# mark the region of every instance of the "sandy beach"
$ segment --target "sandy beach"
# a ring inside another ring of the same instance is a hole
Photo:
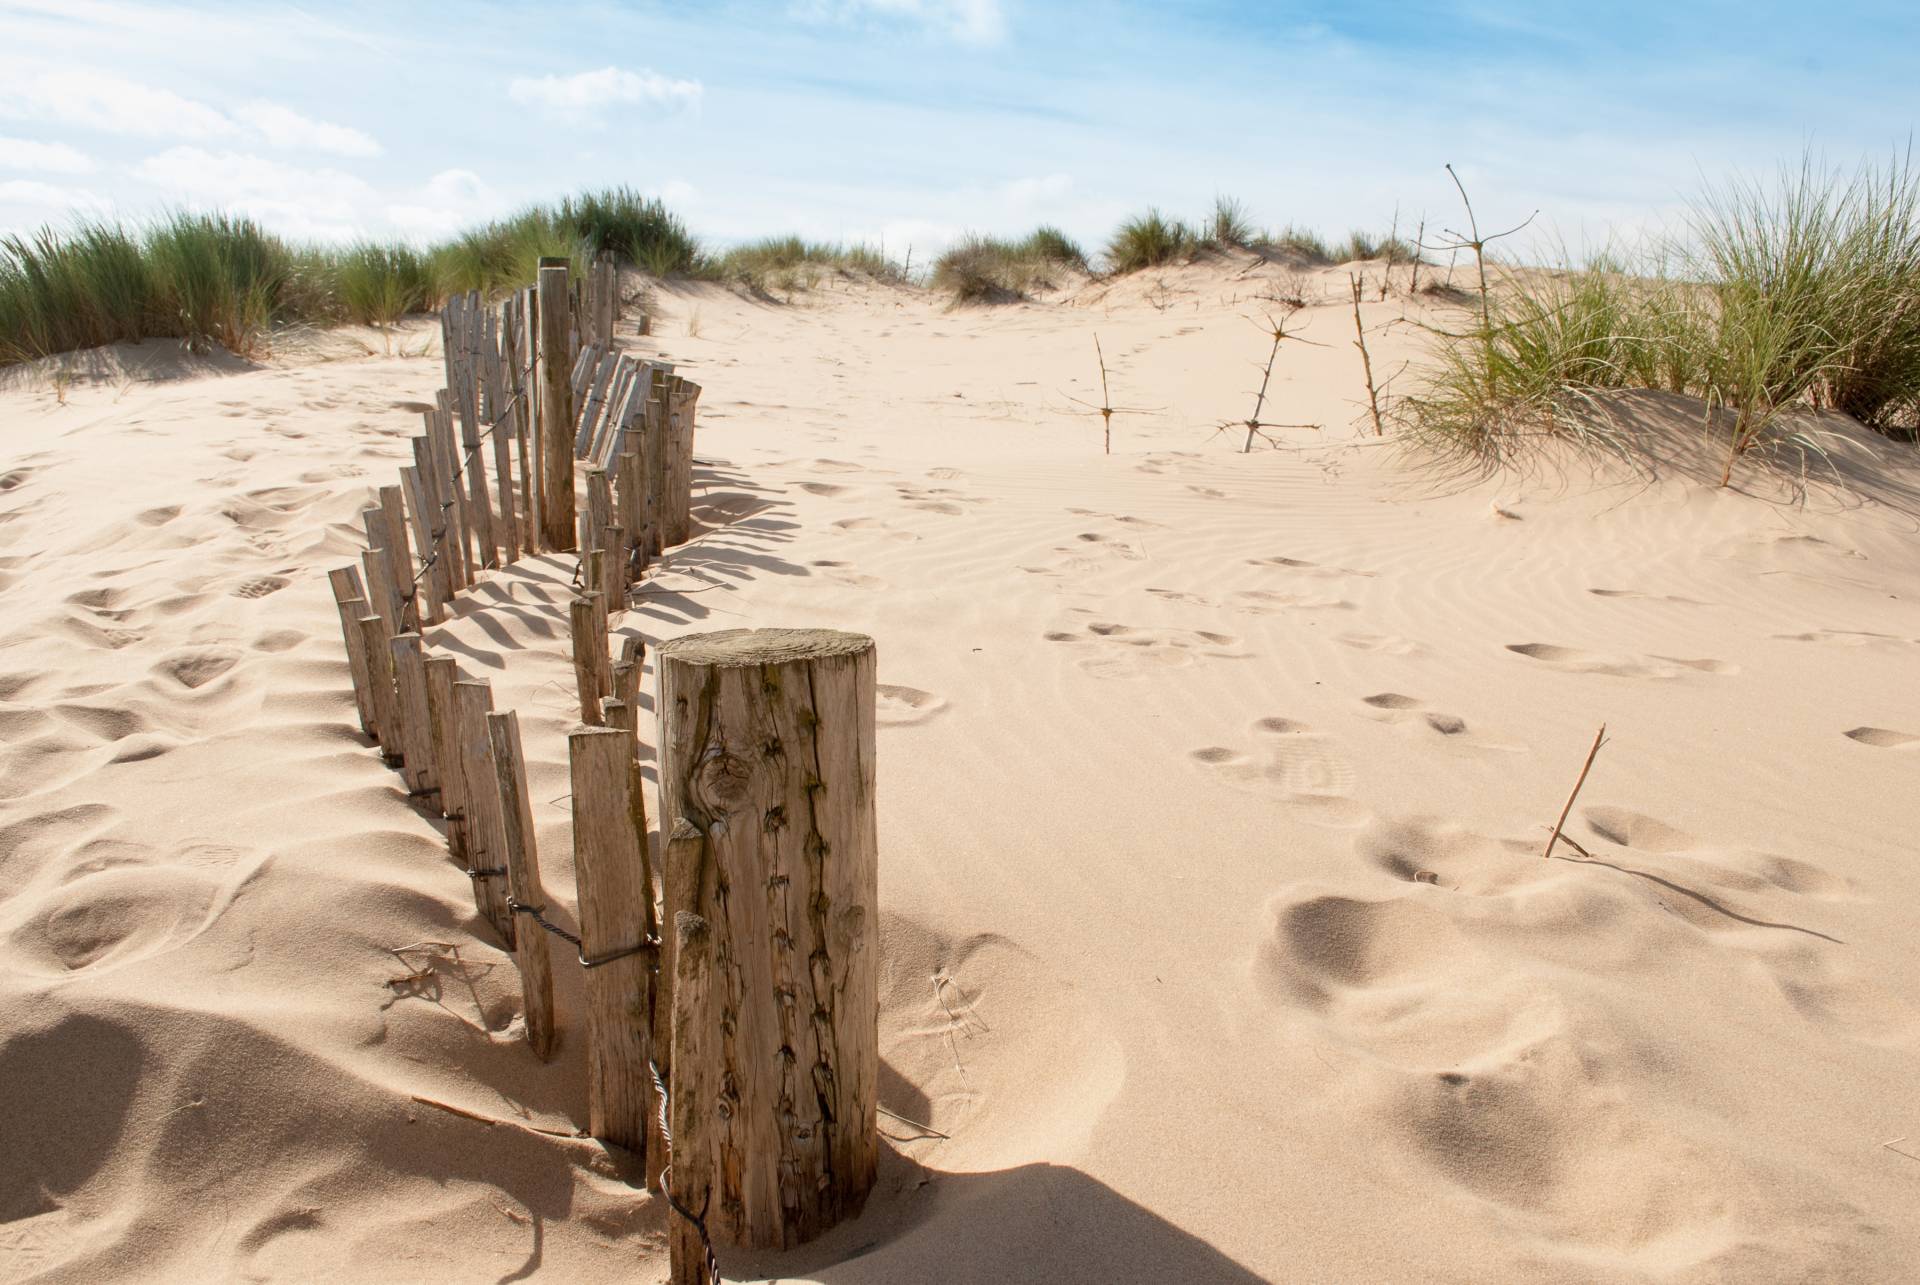
[[[882,1171],[864,1215],[789,1255],[722,1255],[727,1278],[836,1282],[1898,1281],[1920,1263],[1920,979],[1912,870],[1920,813],[1920,469],[1912,448],[1830,419],[1830,468],[1745,468],[1728,490],[1679,399],[1622,398],[1666,446],[1657,463],[1474,476],[1424,465],[1368,425],[1345,274],[1231,253],[990,309],[847,279],[773,300],[709,285],[661,285],[652,337],[622,341],[701,382],[692,540],[659,560],[615,630],[648,641],[739,626],[825,626],[878,640]],[[22,1281],[664,1279],[665,1213],[581,1127],[580,970],[558,960],[561,1057],[543,1066],[520,1041],[519,983],[436,830],[360,733],[326,570],[357,558],[369,488],[389,481],[442,377],[436,329],[416,320],[385,345],[364,329],[285,340],[259,362],[186,356],[166,340],[99,351],[57,392],[34,365],[6,372],[0,508],[0,1086],[0,1276]],[[576,720],[565,616],[573,559],[550,553],[486,574],[430,639],[521,715],[547,884],[572,909],[565,730]],[[1377,368],[1420,361],[1447,307],[1402,296],[1364,306]],[[1311,423],[1239,453],[1279,293],[1309,292],[1275,363],[1266,419]],[[1608,731],[1552,860],[1541,851],[1601,723]],[[1097,335],[1119,414],[1103,454]]]

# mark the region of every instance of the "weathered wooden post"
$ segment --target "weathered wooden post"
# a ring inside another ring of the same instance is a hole
[[[569,614],[573,658],[582,722],[597,726],[600,721],[600,701],[611,692],[611,668],[608,656],[608,640],[602,628],[593,595],[582,594],[570,599]]]
[[[674,917],[671,998],[671,1044],[675,1054],[669,1088],[672,1146],[671,1168],[666,1180],[671,1195],[680,1208],[696,1212],[709,1209],[713,1177],[714,1069],[717,1065],[718,1021],[710,1003],[712,939],[707,920],[683,911]],[[707,1285],[717,1275],[697,1227],[683,1217],[669,1214],[670,1285]]]
[[[376,726],[384,760],[391,767],[401,762],[403,750],[398,699],[395,684],[389,633],[385,622],[379,615],[370,613],[358,620],[368,661],[370,690]]]
[[[531,912],[545,911],[546,898],[540,875],[524,755],[515,711],[486,715],[502,823],[503,856],[512,903]],[[523,985],[525,1032],[530,1049],[543,1061],[551,1057],[555,1042],[550,954],[547,933],[537,924],[515,920],[512,940]]]
[[[601,538],[603,553],[600,569],[601,575],[598,587],[608,611],[626,611],[629,599],[627,574],[626,531],[620,524],[609,524],[602,529]]]
[[[668,468],[664,544],[675,545],[686,542],[691,536],[691,500],[695,410],[701,386],[676,376],[669,382]]]
[[[538,274],[540,424],[542,435],[540,510],[542,542],[549,551],[570,551],[576,549],[573,438],[574,425],[568,299],[568,267],[565,258],[541,258]]]
[[[569,734],[581,953],[585,963],[589,1050],[589,1133],[625,1148],[645,1160],[649,1133],[656,1128],[650,1068],[653,1014],[653,973],[658,957],[647,835],[626,733],[622,730],[582,728]]]
[[[462,792],[467,810],[468,867],[477,911],[493,925],[507,945],[513,946],[517,927],[507,909],[507,871],[503,860],[502,817],[487,719],[492,707],[491,685],[483,681],[461,681],[454,683],[458,760],[446,770],[464,773]]]
[[[435,762],[444,765],[458,762],[459,750],[458,712],[454,687],[458,677],[457,661],[451,656],[434,654],[425,660],[428,706]],[[441,811],[446,820],[449,856],[465,869],[469,859],[467,838],[469,814],[464,772],[442,770],[440,782]]]
[[[409,632],[394,636],[390,642],[399,713],[402,748],[402,774],[410,794],[421,799],[436,796],[438,791],[438,774],[433,752],[432,729],[428,704],[424,644],[420,633]]]
[[[329,580],[341,624],[358,718],[364,732],[374,736],[375,722],[372,707],[372,694],[363,639],[356,621],[369,610],[357,567],[349,566],[329,571]]]
[[[671,834],[684,819],[699,840],[687,863],[699,874],[696,892],[668,887],[668,903],[707,918],[712,932],[717,1096],[706,1119],[714,1135],[715,1196],[708,1225],[719,1239],[755,1247],[797,1245],[859,1211],[874,1180],[877,1162],[877,840],[875,824],[875,648],[867,636],[834,631],[765,629],[692,635],[663,644],[657,654],[660,692],[662,827]]]

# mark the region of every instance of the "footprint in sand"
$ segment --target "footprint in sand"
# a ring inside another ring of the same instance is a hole
[[[1644,814],[1620,807],[1585,807],[1582,817],[1600,841],[1585,858],[1636,879],[1660,909],[1713,936],[1717,944],[1749,953],[1763,965],[1777,990],[1801,1016],[1867,1044],[1903,1045],[1920,1032],[1920,1013],[1861,972],[1844,950],[1845,943],[1824,930],[1807,902],[1848,897],[1852,887],[1845,879],[1805,861],[1766,852],[1709,846],[1684,830]]]
[[[849,493],[851,488],[835,484],[818,482],[802,482],[797,484],[799,489],[812,495],[822,497],[835,497]]]
[[[1629,589],[1619,589],[1594,587],[1587,590],[1590,594],[1608,599],[1639,600],[1694,606],[1703,606],[1712,605],[1702,601],[1682,596],[1655,594]]]
[[[1327,566],[1282,555],[1247,559],[1249,565],[1278,568],[1318,578],[1373,577],[1378,574],[1370,571],[1333,566]]]
[[[1506,650],[1567,672],[1600,674],[1618,677],[1669,679],[1678,678],[1690,671],[1726,675],[1738,672],[1738,666],[1712,658],[1694,659],[1653,655],[1633,656],[1585,651],[1581,649],[1544,643],[1506,644]]]
[[[1872,646],[1903,648],[1907,646],[1920,644],[1920,639],[1906,638],[1896,635],[1872,631],[1827,629],[1821,628],[1805,632],[1790,634],[1776,634],[1771,637],[1779,640],[1855,647]]]
[[[910,508],[952,516],[964,514],[968,506],[988,503],[983,497],[965,495],[950,488],[935,487],[929,488],[902,483],[895,485],[896,493]]]
[[[948,702],[935,694],[909,686],[881,683],[876,686],[875,722],[879,727],[899,727],[923,724],[949,708]]]
[[[1910,733],[1877,727],[1861,726],[1844,732],[1845,737],[1860,743],[1882,749],[1911,750],[1920,749],[1920,734]]]
[[[266,597],[286,587],[291,582],[285,577],[269,575],[250,579],[244,582],[232,591],[233,596],[245,599],[257,599]]]
[[[1164,529],[1164,524],[1129,515],[1111,513],[1079,507],[1069,507],[1064,511],[1073,516],[1103,518],[1127,525],[1144,528]]]
[[[1356,650],[1371,654],[1398,656],[1418,655],[1424,650],[1420,644],[1410,639],[1395,635],[1384,635],[1359,632],[1350,632],[1337,635],[1335,640]]]
[[[1266,615],[1292,611],[1329,610],[1354,610],[1357,604],[1331,593],[1294,593],[1270,590],[1243,590],[1232,593],[1227,605],[1236,610],[1255,615]]]
[[[1230,634],[1172,628],[1150,628],[1095,621],[1078,629],[1051,631],[1043,635],[1044,640],[1066,645],[1081,654],[1078,664],[1090,673],[1105,678],[1132,678],[1167,669],[1188,667],[1198,659],[1246,659],[1252,654],[1236,649],[1241,640]]]
[[[1095,571],[1111,560],[1142,561],[1147,555],[1128,542],[1094,532],[1084,532],[1077,535],[1074,543],[1054,547],[1053,552],[1067,556],[1050,563],[1020,566],[1019,570],[1031,574],[1053,577],[1066,577],[1080,575]]]
[[[1217,745],[1191,750],[1189,759],[1233,786],[1274,797],[1301,809],[1306,818],[1321,824],[1344,827],[1363,823],[1367,815],[1364,807],[1349,796],[1357,778],[1351,764],[1334,749],[1331,740],[1300,721],[1278,716],[1259,719],[1250,727],[1250,744],[1245,751]]]
[[[242,658],[239,652],[220,648],[201,648],[185,650],[155,664],[152,669],[156,675],[189,690],[200,688],[214,681],[232,669]]]
[[[886,587],[886,581],[878,577],[853,571],[848,563],[835,560],[814,560],[809,565],[820,570],[823,577],[836,583],[862,589],[881,589]]]
[[[869,533],[900,541],[916,541],[921,538],[918,534],[894,528],[881,520],[863,517],[836,520],[831,525],[837,531],[848,533]]]

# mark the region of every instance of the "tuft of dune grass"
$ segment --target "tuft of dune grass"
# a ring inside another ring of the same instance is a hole
[[[1920,177],[1905,160],[1844,175],[1808,160],[1767,182],[1740,181],[1709,190],[1692,205],[1683,239],[1650,246],[1641,257],[1659,266],[1635,270],[1609,257],[1560,273],[1507,272],[1487,300],[1485,319],[1444,337],[1424,390],[1401,405],[1402,425],[1415,440],[1439,452],[1499,465],[1517,462],[1548,437],[1612,451],[1631,450],[1634,442],[1608,416],[1599,394],[1610,389],[1657,389],[1696,397],[1724,455],[1723,484],[1746,453],[1768,442],[1790,442],[1818,455],[1819,442],[1787,427],[1795,411],[1840,411],[1880,431],[1910,434],[1920,423]]]
[[[1018,241],[970,235],[940,256],[935,263],[930,282],[935,289],[950,293],[956,302],[1010,302],[1058,285],[1066,272],[1085,274],[1089,269],[1087,258],[1080,246],[1059,229],[1044,225]]]
[[[765,238],[734,247],[703,262],[698,275],[764,290],[775,289],[790,291],[815,285],[822,275],[861,276],[892,284],[904,284],[907,276],[903,267],[872,247],[825,242],[811,242],[797,236]]]

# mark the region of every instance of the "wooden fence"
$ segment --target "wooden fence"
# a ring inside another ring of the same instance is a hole
[[[860,1209],[877,1165],[877,851],[874,829],[874,647],[869,638],[826,631],[735,630],[674,640],[656,656],[661,847],[653,846],[637,753],[643,648],[632,636],[612,655],[608,630],[654,557],[689,538],[695,415],[700,389],[663,363],[616,351],[619,274],[597,263],[577,287],[564,261],[543,261],[538,283],[491,307],[474,294],[453,299],[441,313],[446,379],[397,484],[380,487],[362,517],[368,545],[359,562],[330,572],[361,725],[422,807],[443,819],[450,858],[471,878],[476,911],[513,953],[522,978],[527,1045],[543,1061],[560,1049],[550,936],[566,940],[585,975],[588,1134],[634,1153],[671,1209],[672,1280],[718,1281],[713,1245],[797,1245]],[[485,573],[526,557],[578,551],[577,593],[567,606],[581,724],[568,734],[578,930],[565,929],[543,890],[518,714],[494,709],[490,684],[462,677],[455,656],[435,650],[424,631],[462,609],[461,593]]]

